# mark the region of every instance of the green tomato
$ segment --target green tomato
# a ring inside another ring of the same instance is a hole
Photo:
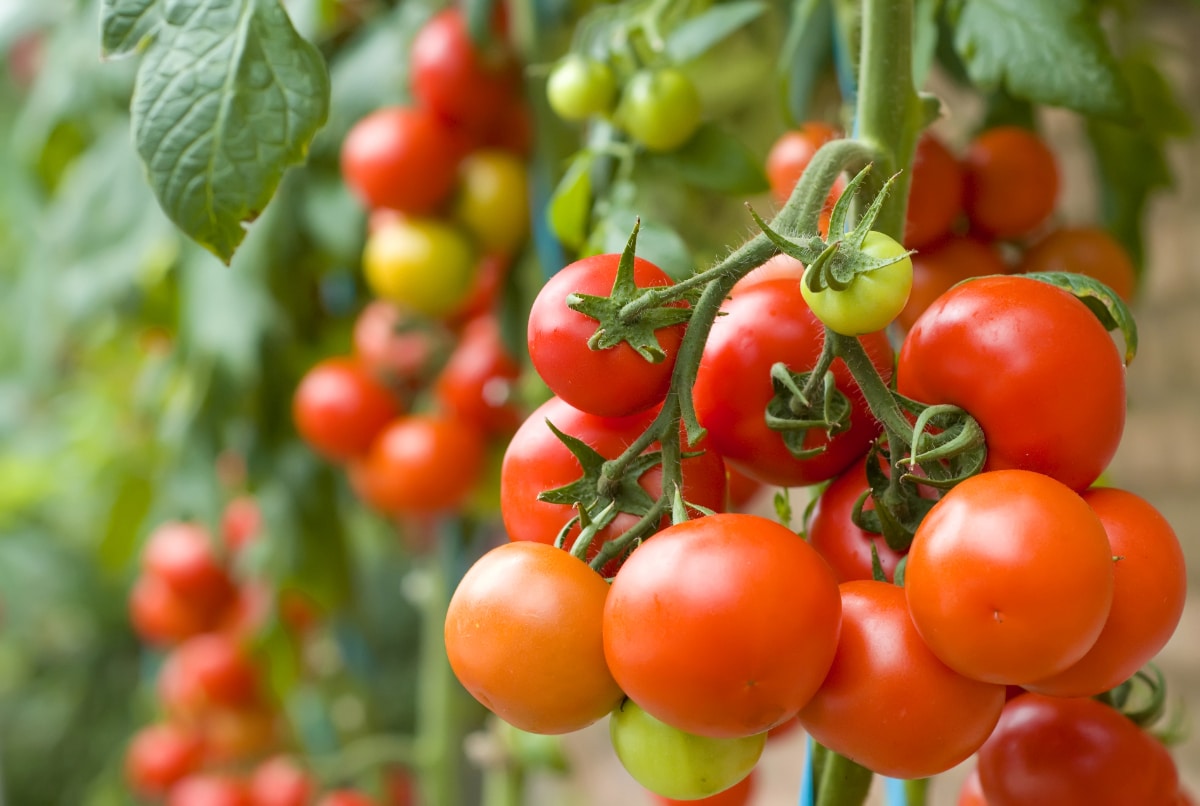
[[[610,716],[610,737],[619,760],[636,781],[650,791],[667,798],[690,800],[711,796],[735,785],[750,774],[762,753],[766,740],[766,733],[732,739],[721,739],[698,736],[667,725],[649,714],[627,698]]]
[[[893,321],[905,306],[912,286],[913,270],[911,258],[905,257],[883,268],[855,276],[847,288],[840,290],[828,288],[815,292],[809,289],[807,282],[801,282],[802,295],[818,319],[833,331],[846,336],[856,336],[881,330]],[[902,245],[883,233],[872,231],[867,234],[862,247],[863,252],[875,258],[893,258],[906,252]]]
[[[682,71],[672,68],[654,71],[644,70],[634,75],[625,87],[617,113],[617,122],[633,139],[652,151],[664,152],[674,150],[688,141],[700,125],[702,113],[701,99],[694,84]]]
[[[583,120],[593,116],[606,114],[611,110],[616,92],[616,85],[612,70],[606,63],[577,54],[568,54],[551,72],[547,85],[547,97],[552,110],[562,119],[572,121]]]

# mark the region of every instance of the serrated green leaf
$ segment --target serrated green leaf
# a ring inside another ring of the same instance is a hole
[[[674,64],[682,64],[700,56],[733,33],[758,17],[767,9],[767,4],[758,0],[736,0],[732,2],[714,5],[705,12],[682,23],[666,37],[666,51],[669,58]]]
[[[986,91],[1003,89],[1014,96],[1043,104],[1068,108],[1086,115],[1128,121],[1135,114],[1130,93],[1099,22],[1097,6],[1085,0],[949,0],[948,15],[955,27],[954,44],[974,85]]]
[[[789,125],[795,126],[807,115],[813,90],[822,71],[829,62],[832,44],[829,32],[832,28],[833,12],[829,0],[794,0],[788,31],[781,49],[777,68],[786,119]]]
[[[193,1],[163,5],[163,21],[147,48],[139,69],[132,105],[134,137],[151,186],[166,214],[188,235],[227,263],[245,236],[245,225],[257,218],[271,198],[287,166],[304,160],[310,140],[327,118],[330,84],[320,52],[298,35],[278,0],[226,0],[206,3]],[[146,0],[129,0],[140,8]]]
[[[719,126],[709,123],[701,126],[687,143],[675,151],[663,153],[646,153],[641,158],[657,169],[675,173],[682,179],[698,188],[731,194],[751,194],[765,191],[769,187],[761,163],[740,140]]]
[[[101,42],[103,54],[107,56],[124,56],[132,54],[146,38],[152,36],[162,23],[161,7],[158,0],[103,0],[101,11]]]
[[[590,174],[594,158],[590,151],[581,151],[574,157],[556,188],[547,206],[547,220],[553,232],[566,247],[578,250],[587,241],[592,197],[591,178]]]
[[[1137,353],[1138,337],[1136,323],[1127,305],[1113,290],[1103,283],[1087,275],[1063,272],[1047,272],[1043,273],[1031,273],[1024,276],[1049,284],[1067,291],[1086,305],[1108,331],[1120,330],[1125,342],[1125,364],[1130,364]]]

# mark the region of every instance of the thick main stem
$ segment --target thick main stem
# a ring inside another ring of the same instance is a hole
[[[872,771],[835,752],[830,751],[824,758],[819,780],[818,779],[815,806],[850,806],[850,804],[862,804],[865,800],[871,785]]]

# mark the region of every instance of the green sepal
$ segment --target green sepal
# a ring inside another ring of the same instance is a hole
[[[892,486],[890,478],[878,461],[880,449],[874,445],[866,458],[865,466],[870,496],[875,502],[874,510],[864,510],[867,494],[861,495],[852,511],[852,520],[859,528],[883,535],[888,546],[894,551],[903,553],[908,550],[918,526],[935,502],[920,496],[915,486],[902,481]]]
[[[566,302],[569,308],[597,320],[600,324],[587,343],[591,350],[605,350],[625,342],[649,363],[660,363],[665,360],[666,354],[656,336],[657,330],[685,322],[691,317],[691,309],[673,303],[669,306],[652,306],[639,311],[632,316],[622,314],[625,307],[641,297],[646,290],[637,286],[634,275],[634,260],[637,236],[641,221],[635,223],[619,262],[616,278],[610,296],[604,297],[575,293],[568,295]]]
[[[874,541],[870,542],[872,574],[872,580],[879,582],[888,582],[887,578],[880,559],[878,549]]]
[[[592,447],[578,438],[560,431],[551,421],[546,420],[547,426],[578,460],[584,475],[569,484],[539,493],[538,500],[569,506],[579,505],[581,521],[585,516],[591,521],[610,503],[617,502],[617,511],[640,515],[647,514],[655,501],[637,481],[643,473],[661,462],[661,452],[649,452],[638,457],[629,463],[609,494],[601,493],[601,477],[607,460]]]
[[[1045,273],[1031,273],[1024,276],[1061,288],[1070,293],[1086,305],[1108,331],[1120,330],[1125,343],[1124,363],[1129,366],[1136,354],[1138,345],[1138,333],[1136,323],[1127,305],[1112,289],[1097,279],[1077,273],[1049,272]]]
[[[825,445],[815,448],[806,448],[804,444],[808,430],[815,428],[824,430],[830,437],[849,429],[851,406],[845,395],[837,388],[831,372],[827,372],[823,378],[822,395],[819,401],[806,399],[803,390],[811,373],[793,373],[781,362],[773,366],[771,372],[774,394],[765,411],[766,424],[771,429],[778,432],[791,454],[801,460],[814,458],[825,450]]]

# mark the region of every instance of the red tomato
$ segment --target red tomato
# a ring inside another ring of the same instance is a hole
[[[448,122],[480,134],[491,130],[514,103],[519,76],[511,52],[503,41],[497,38],[483,51],[477,50],[469,35],[464,15],[459,8],[449,8],[435,15],[417,33],[410,51],[410,75],[413,94],[420,103]]]
[[[251,777],[249,785],[250,797],[252,806],[307,806],[317,786],[309,773],[288,756],[275,756],[258,765]]]
[[[1008,270],[1003,258],[993,245],[967,236],[950,236],[946,240],[927,250],[922,251],[912,256],[913,280],[908,302],[895,321],[907,332],[921,315],[938,298],[959,282],[975,277],[997,274],[1006,274]]]
[[[221,524],[221,534],[228,551],[234,554],[259,537],[262,528],[260,508],[252,496],[246,495],[234,499],[227,504],[222,515]]]
[[[623,697],[606,664],[601,636],[601,621],[609,588],[602,577],[569,553],[541,543],[513,542],[488,551],[463,577],[448,606],[445,630],[446,651],[456,676],[473,696],[509,724],[533,733],[558,734],[581,729],[608,714]]]
[[[131,621],[135,630],[141,639],[149,643],[159,645],[170,645],[207,631],[216,626],[224,615],[225,609],[214,610],[207,607],[200,607],[157,576],[143,575],[135,583],[130,593],[129,605]]]
[[[1083,657],[1095,642],[1107,618],[1113,597],[1113,558],[1102,523],[1077,493],[1051,478],[1027,471],[1007,470],[980,474],[958,484],[944,495],[918,527],[907,561],[905,589],[913,621],[922,638],[942,661],[963,675],[988,682],[1021,685],[1061,672]]]
[[[498,295],[510,269],[509,258],[499,255],[484,254],[479,260],[472,289],[465,300],[451,318],[455,321],[463,321],[490,314],[496,309]]]
[[[280,739],[277,716],[259,705],[233,707],[217,707],[204,712],[197,725],[204,738],[207,765],[220,766],[243,762],[260,756],[279,747]]]
[[[959,285],[940,297],[913,326],[903,344],[899,361],[897,384],[899,393],[926,403],[948,403],[960,406],[976,417],[987,438],[987,470],[1017,468],[1047,474],[1077,490],[1085,489],[1100,475],[1117,449],[1125,422],[1125,371],[1120,353],[1108,333],[1086,306],[1068,292],[1022,276],[985,277]]]
[[[504,110],[498,123],[483,134],[482,146],[502,149],[526,158],[532,153],[536,134],[531,111],[526,103],[517,99]]]
[[[797,283],[801,281],[805,268],[802,262],[788,255],[782,253],[771,258],[760,266],[752,270],[736,282],[730,292],[731,297],[737,296],[755,285],[775,280],[786,279]]]
[[[169,712],[184,717],[194,716],[214,707],[238,708],[253,705],[257,700],[259,693],[257,672],[251,660],[234,638],[221,633],[210,633],[188,639],[167,656],[160,673],[158,684],[160,697]]]
[[[820,121],[811,121],[803,124],[798,129],[784,133],[773,145],[768,154],[765,167],[772,193],[778,202],[783,203],[787,201],[797,183],[819,148],[827,142],[839,138],[842,134],[834,127]],[[841,176],[830,193],[825,207],[832,208],[846,186],[846,180]]]
[[[243,780],[228,775],[215,773],[202,773],[185,778],[171,789],[166,801],[166,806],[252,806]]]
[[[922,249],[932,245],[946,237],[962,212],[965,180],[962,165],[937,137],[927,132],[919,138],[915,150],[903,243],[908,249]]]
[[[375,801],[368,797],[362,793],[352,790],[343,790],[334,791],[327,794],[318,802],[318,806],[376,806]]]
[[[344,461],[363,455],[386,426],[397,414],[396,401],[386,387],[376,380],[354,358],[330,358],[312,367],[301,381],[293,399],[293,415],[298,432],[314,450],[333,461]]]
[[[503,460],[500,483],[502,520],[510,540],[553,544],[559,532],[576,513],[570,506],[537,500],[538,493],[570,484],[582,476],[583,471],[577,459],[546,425],[547,419],[560,430],[585,442],[607,459],[614,459],[639,437],[654,418],[656,412],[648,411],[622,418],[602,418],[579,411],[558,398],[552,398],[530,415],[511,440]],[[724,460],[710,449],[682,461],[684,500],[713,510],[723,510],[725,494]],[[596,536],[588,555],[593,558],[603,542],[618,536],[637,522],[639,517],[623,512]],[[661,467],[648,469],[639,479],[639,484],[654,498],[661,494]],[[569,548],[580,531],[577,525],[568,534],[565,545]],[[614,566],[604,568],[607,576],[616,570]],[[688,454],[701,448],[685,448]]]
[[[342,145],[341,160],[342,175],[347,185],[368,208],[386,207],[411,215],[433,214],[449,198],[457,180],[457,164],[463,147],[452,131],[428,110],[392,107],[377,110],[356,123],[347,135]]]
[[[1149,503],[1132,493],[1116,489],[1092,488],[1081,495],[1103,524],[1114,556],[1114,592],[1112,606],[1100,637],[1081,660],[1053,677],[1025,684],[1025,688],[1054,696],[1092,696],[1113,688],[1131,677],[1166,645],[1180,620],[1186,599],[1187,578],[1183,553],[1178,538],[1168,521]]]
[[[768,428],[763,415],[774,393],[769,374],[772,364],[783,361],[795,372],[813,368],[820,354],[824,330],[803,299],[799,284],[790,280],[775,280],[756,284],[726,302],[708,337],[694,388],[694,403],[701,425],[706,428],[713,448],[743,473],[766,484],[785,486],[805,485],[832,478],[864,454],[879,430],[845,364],[838,358],[832,367],[838,388],[849,398],[852,408],[850,429],[829,440],[823,431],[809,430],[804,443],[806,448],[829,446],[813,459],[797,460],[788,450],[780,434]],[[861,342],[885,381],[891,378],[892,350],[883,331],[861,337]]]
[[[470,495],[483,469],[485,454],[484,439],[473,425],[436,415],[414,415],[398,418],[382,431],[365,457],[350,467],[351,479],[356,491],[367,504],[384,513],[399,515],[421,515],[451,509],[463,503]]]
[[[979,776],[978,768],[976,767],[970,773],[968,777],[964,782],[959,794],[957,806],[989,806],[985,798]]]
[[[897,564],[903,555],[892,550],[882,535],[865,531],[854,524],[851,518],[855,502],[868,488],[864,461],[858,461],[832,482],[821,494],[813,510],[808,532],[809,542],[828,563],[839,583],[873,578],[871,544],[875,546],[886,579],[892,582]],[[863,509],[873,510],[873,501],[869,498]]]
[[[750,802],[756,788],[755,783],[756,774],[752,771],[749,775],[733,786],[709,797],[690,800],[678,800],[661,796],[653,793],[649,793],[656,806],[747,806]]]
[[[840,624],[840,602],[834,577],[819,556],[802,538],[775,522],[751,515],[719,514],[672,525],[635,549],[614,579],[604,611],[604,649],[610,670],[623,691],[649,714],[682,731],[715,738],[737,738],[763,732],[795,715],[816,691],[832,662]]]
[[[684,323],[658,330],[655,334],[667,357],[658,363],[647,362],[626,342],[604,350],[592,350],[587,343],[597,329],[599,321],[566,307],[566,297],[575,293],[608,297],[616,278],[620,255],[604,254],[585,258],[567,266],[552,277],[539,292],[529,313],[528,332],[529,353],[534,368],[554,393],[573,406],[597,416],[618,417],[641,411],[661,403],[666,395],[676,355],[685,330]],[[672,285],[672,279],[654,264],[635,257],[634,277],[639,289]]]
[[[178,522],[167,522],[156,528],[148,538],[143,550],[142,565],[145,574],[163,580],[171,589],[186,598],[192,607],[209,612],[220,610],[231,601],[235,593],[232,580],[215,555],[211,536],[205,528],[197,524]]]
[[[441,406],[455,418],[470,423],[488,435],[512,433],[521,424],[521,414],[515,403],[517,381],[520,375],[520,368],[503,345],[498,324],[494,316],[487,315],[471,320],[464,329],[458,345],[436,381],[435,394]]]
[[[858,580],[841,584],[842,626],[832,666],[817,692],[799,714],[801,724],[817,742],[880,774],[903,779],[925,778],[945,771],[966,760],[984,743],[998,720],[1005,701],[1005,687],[969,679],[946,667],[926,646],[908,614],[903,588],[871,580]]]
[[[969,146],[964,158],[966,178],[964,203],[973,231],[997,239],[1013,238],[1029,234],[1049,219],[1055,208],[1059,187],[1059,177],[1055,155],[1036,133],[1018,127],[1010,126],[991,129],[980,134]]]
[[[197,770],[203,760],[203,744],[195,733],[177,725],[169,724],[158,724],[143,728],[135,734],[128,747],[125,759],[125,774],[131,788],[139,795],[148,798],[158,798],[164,795],[175,783]]]
[[[1105,231],[1097,227],[1059,228],[1036,243],[1024,253],[1019,268],[1020,272],[1067,272],[1087,275],[1103,282],[1127,303],[1132,301],[1136,288],[1136,270],[1125,248]]]
[[[452,336],[445,328],[383,300],[374,300],[365,307],[356,320],[353,333],[355,355],[362,366],[374,377],[406,397],[414,394],[425,386],[444,361],[449,352]]]
[[[979,774],[988,806],[1174,806],[1178,799],[1178,775],[1167,748],[1114,709],[1090,698],[1067,699],[1027,693],[1008,702],[994,732],[979,753]]]

